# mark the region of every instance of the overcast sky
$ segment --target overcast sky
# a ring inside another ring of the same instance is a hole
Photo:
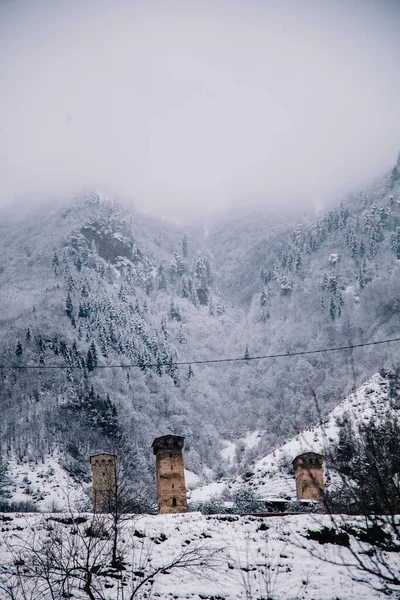
[[[400,146],[400,0],[199,0],[163,1],[73,0],[0,0],[0,205],[26,198],[41,198],[75,193],[84,188],[97,188],[132,200],[138,206],[162,215],[205,215],[231,203],[255,202],[279,205],[282,201],[321,203],[327,198],[363,184],[393,164]]]

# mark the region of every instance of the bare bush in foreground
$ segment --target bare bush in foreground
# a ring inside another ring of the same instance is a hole
[[[140,534],[129,525],[124,532],[124,552],[117,563],[113,563],[114,521],[105,515],[95,515],[90,518],[82,516],[51,518],[37,522],[18,535],[9,535],[5,541],[8,558],[0,567],[0,589],[3,597],[9,600],[53,600],[73,597],[77,599],[106,600],[110,598],[111,588],[115,597],[131,600],[151,591],[159,575],[178,569],[203,577],[214,570],[219,562],[220,549],[211,547],[200,541],[179,551],[165,562],[157,562],[154,550],[159,541],[144,533]]]

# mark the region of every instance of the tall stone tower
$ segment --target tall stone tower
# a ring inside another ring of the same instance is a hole
[[[323,468],[323,459],[322,455],[312,452],[308,452],[297,456],[294,460],[293,463],[295,473],[296,489],[298,499],[318,499],[323,495],[324,491]]]
[[[182,513],[187,511],[187,502],[182,449],[184,445],[184,436],[167,435],[155,439],[152,445],[154,454],[156,455],[156,474],[157,482],[158,512],[161,514]]]
[[[107,498],[112,498],[116,493],[116,455],[110,454],[98,454],[90,457],[90,460],[92,472],[92,492],[93,512],[96,513],[107,512],[107,505],[106,507]]]

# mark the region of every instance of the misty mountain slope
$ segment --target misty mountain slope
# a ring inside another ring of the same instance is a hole
[[[266,255],[281,248],[285,243],[285,238],[298,223],[304,221],[303,211],[294,207],[290,210],[284,208],[280,211],[276,209],[262,210],[257,205],[241,209],[237,208],[210,223],[207,230],[206,241],[207,247],[212,253],[214,268],[218,275],[218,283],[225,295],[238,305],[249,305],[254,294],[258,292],[259,285],[258,280],[254,276],[264,265]]]
[[[2,320],[2,364],[39,365],[67,364],[70,368],[62,370],[3,370],[1,395],[4,414],[2,433],[8,447],[20,456],[35,457],[57,444],[66,454],[66,467],[85,472],[88,454],[94,451],[126,448],[124,455],[134,471],[145,472],[153,479],[151,441],[155,435],[171,431],[191,434],[194,469],[201,470],[201,464],[209,462],[206,456],[218,454],[219,437],[216,427],[224,427],[217,385],[220,381],[212,370],[202,367],[203,379],[197,377],[196,369],[175,367],[179,353],[183,359],[207,357],[210,352],[224,353],[225,341],[234,323],[225,313],[220,299],[214,295],[207,260],[189,249],[178,252],[178,238],[159,221],[157,230],[151,223],[143,236],[145,251],[134,234],[135,227],[142,230],[141,224],[131,224],[136,215],[128,215],[119,207],[94,196],[50,215],[28,217],[11,227],[3,239],[1,284]],[[142,368],[130,370],[100,370],[95,367],[111,363],[139,363]],[[201,459],[195,447],[204,449]],[[189,266],[193,256],[194,272]]]
[[[227,498],[241,489],[247,489],[252,491],[256,497],[264,499],[270,498],[296,498],[296,487],[292,463],[296,456],[305,452],[314,452],[330,455],[330,445],[337,442],[339,434],[339,423],[348,418],[352,419],[357,425],[368,424],[372,418],[378,423],[383,421],[388,414],[396,415],[398,411],[398,393],[391,385],[391,374],[383,372],[376,374],[345,399],[324,417],[323,422],[319,422],[299,432],[293,437],[270,453],[256,462],[244,473],[232,479],[225,479],[218,482],[198,487],[190,492],[190,500],[194,502],[203,501],[211,498],[215,495],[222,495]],[[325,466],[325,483],[327,491],[332,491],[336,481],[331,479],[326,463]]]
[[[254,295],[247,315],[235,330],[235,345],[243,349],[248,346],[248,356],[306,351],[312,349],[356,344],[398,336],[400,329],[400,274],[399,269],[400,247],[400,208],[399,181],[390,173],[368,190],[313,220],[298,227],[265,252],[264,264],[260,273],[253,266],[258,259],[247,261],[246,278],[251,273],[260,291]],[[286,435],[316,417],[313,395],[317,394],[321,407],[326,410],[336,405],[343,396],[382,366],[395,367],[398,363],[398,344],[388,344],[341,352],[272,359],[244,364],[241,369],[228,366],[233,401],[240,401],[245,418],[251,416],[254,429],[268,429],[264,442],[270,447],[276,443],[276,435]]]
[[[61,208],[33,213],[0,224],[1,364],[22,368],[3,368],[0,391],[2,413],[1,442],[6,456],[33,461],[57,450],[63,467],[80,480],[88,478],[88,454],[99,451],[115,451],[121,456],[128,476],[153,490],[154,476],[151,442],[155,436],[172,431],[186,436],[186,465],[191,471],[210,479],[237,473],[315,419],[315,394],[323,412],[335,407],[349,390],[381,368],[397,366],[397,345],[382,345],[342,352],[243,362],[178,366],[178,362],[302,351],[397,336],[400,329],[400,226],[399,181],[392,172],[364,193],[315,218],[303,216],[299,226],[293,227],[293,216],[278,222],[244,217],[232,227],[230,219],[215,232],[180,228],[92,194]],[[238,453],[230,466],[219,459],[225,440],[234,441],[255,430],[264,432],[256,444]],[[140,368],[104,368],[112,364],[127,365],[133,363]],[[45,369],[60,364],[63,369]]]

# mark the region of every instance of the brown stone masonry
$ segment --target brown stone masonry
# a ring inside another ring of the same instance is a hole
[[[296,457],[293,462],[294,469],[295,473],[296,489],[298,499],[317,499],[324,495],[323,465],[323,459],[322,455],[312,452],[307,452]]]
[[[107,512],[106,502],[108,497],[110,499],[116,492],[116,455],[110,454],[98,454],[90,457],[90,461],[92,470],[92,490],[93,512],[98,513]]]
[[[155,439],[152,445],[154,454],[156,455],[156,474],[157,482],[158,512],[161,514],[182,513],[187,511],[187,502],[182,451],[184,443],[184,437],[171,435],[167,435]]]

